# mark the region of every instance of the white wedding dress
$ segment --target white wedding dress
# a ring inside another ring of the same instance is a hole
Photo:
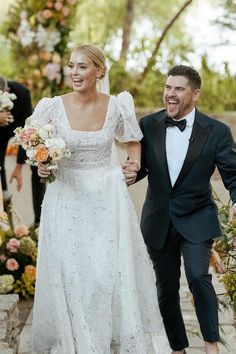
[[[95,132],[77,131],[71,129],[61,97],[45,98],[38,103],[33,115],[42,123],[51,122],[55,127],[57,136],[64,139],[71,151],[71,157],[60,159],[57,180],[48,186],[43,203],[39,236],[39,249],[37,265],[37,278],[33,317],[33,334],[32,353],[69,354],[108,354],[113,353],[126,354],[166,354],[170,352],[157,303],[154,274],[139,227],[139,225],[120,166],[111,166],[110,162],[112,141],[114,137],[123,142],[140,140],[142,135],[136,120],[132,96],[125,91],[116,97],[111,95],[103,128]]]

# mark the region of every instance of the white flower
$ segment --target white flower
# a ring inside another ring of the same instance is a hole
[[[15,94],[10,93],[6,91],[4,91],[4,92],[0,90],[0,111],[6,110],[10,110],[12,109],[14,105],[12,101],[16,99],[17,98]]]
[[[42,128],[39,129],[38,133],[41,139],[45,140],[49,138],[49,132],[42,127]]]
[[[33,148],[30,148],[26,149],[26,154],[29,159],[33,159],[35,155],[35,150]]]
[[[13,288],[14,281],[14,277],[11,275],[1,275],[0,278],[0,294],[6,294],[12,290]]]
[[[43,48],[47,51],[49,52],[53,52],[56,45],[60,42],[61,38],[60,32],[57,30],[49,30],[47,31],[40,23],[37,28],[37,30],[35,40],[38,45],[38,47],[42,47]]]
[[[17,35],[23,47],[25,47],[31,45],[35,36],[35,34],[31,29],[29,23],[27,19],[27,14],[28,13],[24,12],[24,15],[22,11],[21,16],[21,20],[19,28],[17,30]]]

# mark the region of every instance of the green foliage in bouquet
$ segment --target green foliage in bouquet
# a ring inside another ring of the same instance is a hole
[[[76,6],[79,0],[43,0],[39,1],[29,0],[18,0],[9,7],[8,19],[5,25],[5,32],[11,43],[14,61],[18,70],[18,79],[24,83],[31,89],[34,102],[43,96],[51,96],[65,91],[68,84],[67,76],[68,71],[65,65],[65,57],[68,52],[68,46],[69,34],[72,28],[74,18],[76,11]]]
[[[215,249],[218,253],[225,268],[224,274],[219,275],[219,280],[223,283],[225,290],[225,295],[229,301],[232,307],[235,314],[236,314],[236,219],[233,219],[233,221],[229,222],[229,215],[231,207],[222,203],[217,199],[221,204],[219,208],[219,216],[222,230],[223,234],[223,238],[215,242]],[[226,302],[222,303],[224,307],[228,307],[227,306]]]
[[[19,225],[14,228],[11,219],[11,213],[9,213],[7,221],[5,216],[0,219],[0,294],[17,293],[23,297],[28,298],[34,295],[34,291],[36,275],[37,240],[38,239],[37,230],[33,228],[30,228],[25,225]]]

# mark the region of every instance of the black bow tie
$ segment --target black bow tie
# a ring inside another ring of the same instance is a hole
[[[170,117],[166,117],[165,123],[166,127],[170,127],[177,126],[180,130],[182,133],[186,127],[187,122],[186,119],[180,120],[179,121],[171,119]]]

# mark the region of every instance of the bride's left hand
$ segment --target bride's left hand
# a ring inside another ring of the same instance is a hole
[[[38,175],[41,177],[48,177],[50,175],[50,171],[48,169],[47,165],[40,163],[38,165]]]

